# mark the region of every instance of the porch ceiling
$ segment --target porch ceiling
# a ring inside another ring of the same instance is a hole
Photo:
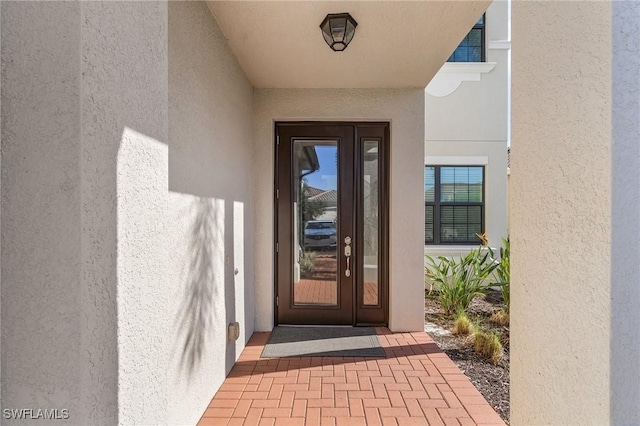
[[[450,0],[442,1],[209,1],[209,6],[239,62],[254,86],[258,88],[392,88],[425,87],[471,27],[490,4],[491,0],[465,1]],[[327,13],[349,12],[358,23],[354,39],[344,52],[333,52],[323,40],[319,25]]]

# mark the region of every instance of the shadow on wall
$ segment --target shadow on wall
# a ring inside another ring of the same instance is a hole
[[[206,349],[207,337],[211,335],[210,331],[213,319],[213,304],[219,293],[214,264],[214,243],[222,241],[223,230],[219,229],[219,220],[213,200],[206,198],[198,198],[194,204],[196,214],[191,227],[188,251],[189,259],[186,286],[177,319],[181,334],[181,364],[190,376],[199,364]]]

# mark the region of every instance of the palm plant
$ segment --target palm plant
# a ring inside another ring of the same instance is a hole
[[[500,249],[500,259],[498,262],[494,272],[494,276],[495,280],[493,284],[500,286],[505,312],[509,313],[510,297],[510,242],[508,238],[502,240],[503,245]]]
[[[459,260],[441,256],[435,259],[427,255],[427,274],[438,287],[438,298],[443,308],[447,314],[452,314],[461,310],[466,311],[474,297],[484,295],[489,286],[488,278],[499,265],[493,261],[493,254],[490,248],[481,248],[472,251],[465,256],[461,256]]]

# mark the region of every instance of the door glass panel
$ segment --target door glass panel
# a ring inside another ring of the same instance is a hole
[[[365,140],[363,144],[363,201],[363,233],[364,269],[363,274],[364,290],[363,305],[378,305],[379,301],[379,225],[380,221],[379,214],[379,196],[380,190],[379,167],[379,142],[376,140],[367,141]]]
[[[293,171],[294,194],[293,205],[293,245],[294,260],[293,265],[294,305],[337,305],[338,295],[337,268],[337,247],[338,155],[337,141],[324,141],[294,140],[293,145],[294,164]]]

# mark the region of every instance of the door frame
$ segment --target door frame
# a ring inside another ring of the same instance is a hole
[[[278,286],[279,266],[278,240],[279,236],[279,199],[278,195],[279,173],[279,142],[278,128],[292,126],[312,127],[350,126],[353,131],[355,150],[353,157],[353,172],[357,178],[354,183],[353,192],[355,212],[354,219],[356,241],[354,247],[355,252],[353,268],[355,272],[352,286],[351,308],[352,326],[387,326],[389,319],[389,260],[390,182],[390,122],[379,121],[275,121],[273,129],[274,166],[273,185],[273,262],[274,274],[273,278],[274,292],[273,302],[274,324],[279,326],[279,290]],[[379,198],[379,263],[378,268],[379,290],[379,305],[367,306],[362,303],[364,283],[363,277],[360,276],[364,266],[364,256],[360,255],[363,249],[361,218],[364,212],[362,197],[363,192],[362,163],[363,156],[361,138],[376,139],[380,140],[379,178],[381,182]],[[373,129],[377,129],[379,135],[369,136]],[[338,246],[339,254],[343,246],[339,242]],[[379,136],[381,130],[383,137]]]

